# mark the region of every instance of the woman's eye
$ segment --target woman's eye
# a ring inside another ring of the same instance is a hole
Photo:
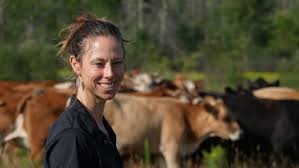
[[[94,64],[97,66],[105,66],[105,63],[99,62]]]
[[[122,64],[124,62],[122,61],[117,61],[113,62],[113,64]]]

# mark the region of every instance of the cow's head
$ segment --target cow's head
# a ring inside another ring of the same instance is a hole
[[[196,128],[198,136],[200,134],[205,134],[206,137],[219,137],[225,139],[237,140],[239,138],[241,131],[239,126],[236,120],[229,115],[227,108],[223,102],[222,99],[209,96],[207,96],[203,98],[203,99],[197,106],[196,116],[192,116],[195,118],[193,120],[197,127],[198,128]]]
[[[252,81],[248,80],[248,89],[251,91],[262,88],[267,87],[278,87],[280,84],[279,80],[274,81],[271,83],[267,82],[265,79],[260,77],[261,78],[258,78],[254,81]]]
[[[244,134],[253,133],[257,133],[261,136],[265,135],[265,134],[270,132],[268,131],[263,131],[265,130],[269,130],[269,128],[267,128],[267,123],[269,122],[271,123],[275,115],[270,111],[274,108],[272,100],[266,101],[268,100],[263,100],[256,97],[252,92],[252,91],[244,89],[245,90],[238,90],[226,89],[225,95],[223,97],[224,102],[227,107],[228,107],[229,113],[235,117],[238,121],[244,131],[245,131]],[[271,114],[272,113],[272,115],[268,115]]]
[[[259,100],[255,97],[251,91],[244,89],[238,89],[234,90],[230,88],[226,88],[225,90],[225,94],[223,97],[224,103],[229,110],[229,113],[238,119],[243,118],[249,115],[252,116],[253,112],[254,114],[254,109],[259,109],[257,108],[261,105],[260,104]]]

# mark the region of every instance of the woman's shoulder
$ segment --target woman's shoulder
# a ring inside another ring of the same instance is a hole
[[[57,141],[62,141],[60,140],[67,141],[75,141],[84,143],[83,142],[87,139],[86,135],[87,136],[85,132],[80,129],[76,128],[69,128],[64,130],[63,130],[56,135],[54,139]]]
[[[46,145],[46,149],[49,148],[53,147],[54,145],[61,144],[70,145],[68,144],[85,145],[83,144],[87,145],[88,143],[88,139],[89,139],[88,135],[81,130],[77,128],[69,128],[62,130],[55,135],[52,135],[50,138],[49,136]]]
[[[77,116],[76,113],[72,112],[75,110],[71,108],[67,108],[64,112],[62,112],[55,122],[54,122],[49,131],[46,144],[47,145],[52,141],[56,140],[59,138],[65,138],[73,136],[79,136],[83,134],[83,130],[82,132],[79,128],[74,127],[74,123],[75,123],[77,119],[76,120]]]
[[[80,129],[76,128],[70,128],[62,131],[57,134],[52,140],[48,142],[45,148],[45,167],[52,167],[48,165],[52,165],[54,167],[53,165],[57,165],[59,167],[81,167],[89,164],[93,164],[91,161],[96,159],[97,156],[95,152],[91,152],[94,148],[93,144],[89,142],[88,138]],[[90,161],[90,158],[94,158],[92,159]],[[77,166],[80,165],[82,166]],[[86,166],[89,167],[91,166]]]

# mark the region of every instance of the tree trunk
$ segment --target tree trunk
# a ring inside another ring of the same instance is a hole
[[[162,48],[165,44],[165,36],[167,24],[167,19],[168,9],[168,5],[167,0],[163,0],[161,1],[162,5],[160,13],[160,34],[159,39],[160,43],[162,46]]]
[[[139,30],[143,30],[144,29],[143,16],[144,18],[143,14],[143,11],[144,7],[143,0],[138,0],[138,28]]]
[[[3,15],[4,11],[4,7],[3,9],[4,5],[4,0],[0,0],[0,42],[4,40],[4,32],[3,28],[4,24],[4,17]]]

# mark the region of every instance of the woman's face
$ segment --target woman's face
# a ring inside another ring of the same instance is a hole
[[[115,37],[111,36],[100,36],[96,37],[88,38],[85,42],[82,51],[81,61],[79,62],[75,61],[76,65],[72,66],[76,74],[81,78],[83,85],[83,90],[85,93],[94,95],[98,98],[104,100],[108,100],[114,97],[123,78],[124,72],[124,59],[123,50],[119,41]],[[81,85],[78,87],[82,87],[82,83]]]

